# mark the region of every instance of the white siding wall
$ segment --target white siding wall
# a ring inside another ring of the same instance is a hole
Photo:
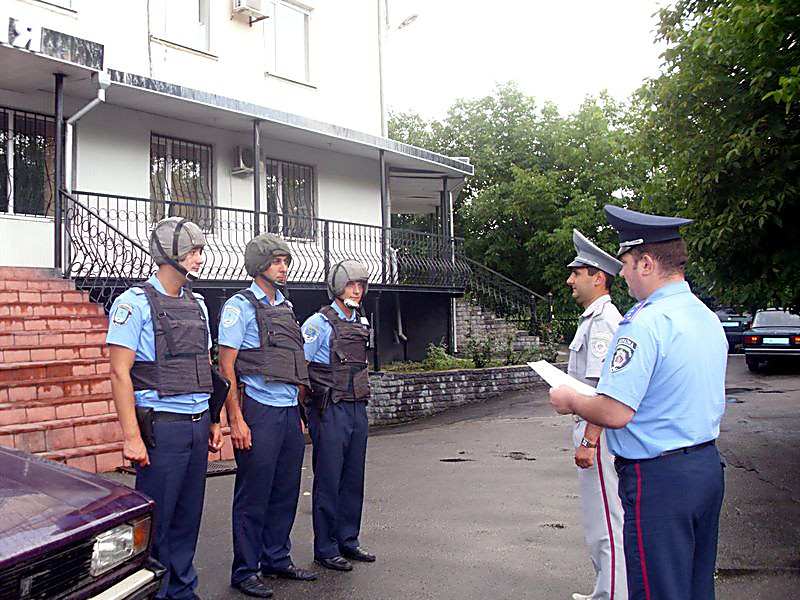
[[[378,25],[377,0],[304,0],[303,4],[312,8],[309,24],[310,84],[294,82],[266,74],[265,30],[269,31],[270,19],[249,26],[245,17],[231,18],[231,0],[210,0],[210,50],[204,53],[157,42],[148,45],[147,3],[143,0],[82,0],[74,2],[75,13],[51,8],[46,4],[28,0],[4,0],[0,13],[105,45],[106,67],[207,91],[380,136],[379,78],[377,45]]]
[[[149,198],[149,160],[151,132],[211,145],[213,149],[215,205],[251,209],[253,205],[252,176],[237,177],[230,174],[232,157],[235,146],[252,144],[250,136],[102,104],[84,117],[76,128],[77,151],[76,168],[77,175],[75,189]],[[376,225],[380,225],[379,174],[378,161],[273,140],[262,136],[262,156],[313,166],[315,172],[317,209],[318,217]],[[262,181],[262,209],[266,210],[266,189]]]
[[[41,217],[11,216],[0,213],[0,265],[5,266],[45,267],[52,268],[54,258],[53,243],[54,231],[52,218]]]

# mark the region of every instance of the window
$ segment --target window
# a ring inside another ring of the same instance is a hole
[[[150,160],[150,196],[152,201],[150,213],[150,218],[155,222],[167,216],[182,216],[192,221],[205,230],[210,230],[213,225],[213,202],[211,167],[212,161],[212,150],[210,145],[176,139],[151,133]]]
[[[268,222],[269,231],[290,238],[310,239],[314,237],[315,227],[315,212],[313,188],[314,184],[312,167],[293,163],[266,159],[266,175]]]
[[[0,212],[30,215],[52,216],[54,201],[54,176],[55,156],[54,121],[52,117],[24,111],[0,109]]]
[[[155,37],[207,53],[210,49],[210,39],[209,16],[210,0],[151,0],[150,7],[150,20],[151,34]]]
[[[309,29],[310,11],[297,5],[281,1],[267,2],[265,8],[270,18],[263,21],[265,30],[266,60],[266,68],[269,73],[308,84],[310,80],[309,57]]]

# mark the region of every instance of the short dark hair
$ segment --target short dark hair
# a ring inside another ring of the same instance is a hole
[[[664,274],[668,275],[677,274],[683,274],[688,260],[688,250],[685,241],[680,238],[671,240],[659,242],[655,242],[633,247],[630,251],[636,260],[640,259],[646,253],[652,256],[656,261]]]
[[[610,291],[613,285],[614,281],[614,276],[605,271],[595,267],[587,266],[587,271],[590,276],[594,276],[598,272],[604,275],[605,286],[607,291]]]

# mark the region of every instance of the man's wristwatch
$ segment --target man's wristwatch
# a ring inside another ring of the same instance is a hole
[[[580,446],[587,448],[595,448],[597,447],[597,443],[590,442],[587,438],[583,437],[580,442]]]

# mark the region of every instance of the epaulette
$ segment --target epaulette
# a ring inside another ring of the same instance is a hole
[[[198,292],[192,291],[193,296],[197,299],[204,300],[204,296]]]
[[[620,325],[631,322],[634,318],[643,308],[649,304],[648,300],[643,300],[633,305],[625,314],[621,322],[620,320]]]
[[[144,295],[145,293],[144,289],[140,287],[133,287],[129,288],[129,292],[130,291],[136,295]]]

